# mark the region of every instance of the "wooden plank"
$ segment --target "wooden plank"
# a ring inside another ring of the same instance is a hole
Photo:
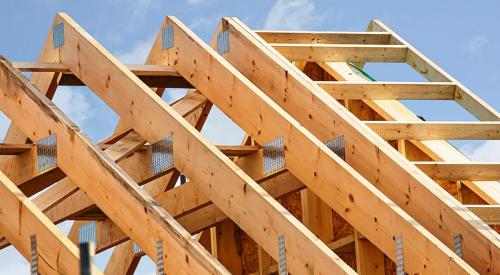
[[[34,146],[33,144],[11,144],[1,143],[0,146],[0,155],[17,155],[24,152],[31,150],[35,147]]]
[[[451,195],[447,194],[432,180],[408,161],[404,157],[346,110],[287,60],[235,18],[224,18],[223,27],[228,30],[230,43],[234,47],[241,50],[228,52],[223,56],[250,80],[257,85],[286,110],[324,142],[344,134],[347,162],[394,201],[394,203],[412,215],[413,220],[422,224],[450,248],[454,247],[453,238],[457,234],[454,228],[460,227],[463,233],[469,234],[469,248],[469,255],[464,257],[479,270],[486,272],[485,266],[491,266],[498,263],[488,260],[490,251],[500,254],[496,233],[483,223],[469,211],[461,206]],[[378,242],[373,241],[386,255],[390,254]],[[360,230],[360,227],[349,221],[359,231],[370,240],[369,236]],[[381,213],[372,209],[367,213]],[[500,265],[489,270],[500,270]]]
[[[290,245],[290,252],[295,254],[296,259],[290,261],[290,269],[298,272],[311,268],[303,266],[306,259],[299,258],[300,253],[294,253],[298,248],[305,249],[318,261],[313,267],[326,272],[352,273],[351,269],[336,256],[318,243],[307,231],[304,227],[297,224],[296,219],[282,214],[287,212],[284,208],[271,198],[262,195],[262,189],[248,177],[243,174],[233,163],[205,139],[178,114],[113,57],[87,33],[82,29],[64,13],[57,16],[64,19],[65,43],[61,48],[61,60],[90,88],[132,127],[137,131],[149,142],[154,142],[173,132],[174,140],[174,164],[187,177],[199,183],[205,194],[230,217],[253,238],[263,245],[277,257],[274,244],[278,238],[278,234],[285,234]],[[189,48],[194,41],[193,34],[187,36],[178,30],[174,38],[183,47]],[[197,52],[191,51],[189,59],[178,60],[184,65],[189,62],[191,69],[196,55],[207,55],[206,49],[199,48]],[[257,217],[262,215],[272,217],[275,230],[269,230],[270,223],[264,219],[243,218],[247,217]],[[81,52],[78,56],[71,53],[78,44]],[[161,39],[159,35],[154,47],[161,47]],[[238,203],[227,204],[229,197]],[[82,66],[78,64],[91,64],[92,68]],[[100,74],[101,70],[109,73],[106,75]],[[185,73],[178,72],[185,77]]]
[[[384,254],[375,246],[368,240],[360,235],[356,230],[354,234],[354,238],[356,257],[356,262],[357,270],[358,274],[383,275],[385,274],[384,258]]]
[[[283,55],[283,56],[292,61],[310,61],[349,62],[405,62],[407,49],[405,46],[397,45],[366,45],[344,44],[287,44],[273,43],[269,44]]]
[[[475,181],[500,181],[500,163],[478,162],[464,162],[460,163],[444,162],[418,162],[413,162],[416,166],[433,179],[438,180],[445,180],[460,181],[464,180]]]
[[[193,242],[190,235],[166,212],[160,208],[153,202],[151,197],[140,188],[114,163],[96,146],[91,143],[57,108],[51,101],[44,97],[42,93],[6,60],[1,58],[0,88],[5,92],[0,95],[0,106],[3,112],[32,140],[37,140],[51,134],[56,134],[58,151],[65,154],[58,154],[58,165],[67,175],[74,182],[92,198],[106,214],[138,243],[149,256],[156,260],[156,240],[163,240],[164,251],[178,251],[165,259],[165,270],[180,273],[226,273],[227,271],[207,253],[200,245]],[[122,215],[115,209],[127,209],[127,215]],[[62,22],[64,15],[57,15],[56,21]],[[65,28],[65,37],[67,34],[68,28]],[[96,182],[107,183],[95,185]]]
[[[363,234],[372,240],[377,239],[376,245],[382,248],[385,253],[394,257],[394,243],[390,232],[402,231],[415,235],[407,240],[412,247],[426,242],[433,243],[426,246],[435,248],[434,264],[441,256],[444,262],[433,267],[427,261],[429,254],[421,255],[416,253],[407,259],[415,265],[408,264],[410,269],[419,270],[436,268],[451,267],[449,260],[454,258],[453,253],[430,234],[421,228],[416,228],[414,219],[410,218],[397,207],[389,206],[384,195],[338,157],[319,140],[304,128],[309,122],[300,124],[278,107],[277,102],[283,103],[283,97],[274,102],[262,92],[227,65],[212,50],[208,56],[195,44],[198,40],[193,41],[191,33],[190,38],[177,43],[182,46],[168,52],[170,61],[181,75],[191,76],[193,84],[216,105],[252,137],[258,144],[263,144],[279,136],[284,138],[286,150],[285,156],[287,168],[332,208],[341,213],[351,224],[364,230]],[[229,32],[229,43],[241,51],[228,51],[224,56],[228,56],[236,52],[245,53],[248,49],[236,40],[243,35],[233,31],[229,21],[223,21],[224,29]],[[280,76],[268,72],[261,80],[269,83],[276,78],[282,79],[288,76],[288,81],[292,81],[289,70]],[[384,228],[382,235],[374,229],[384,222],[378,223],[378,219],[391,219],[391,228]],[[250,50],[251,55],[244,55],[252,59],[247,64],[254,65],[261,60],[253,58],[260,55]],[[301,98],[304,102],[321,100],[309,95],[308,99]],[[268,64],[259,64],[259,71],[268,70]],[[308,116],[311,112],[302,105],[303,115]],[[324,106],[318,107],[307,106],[327,113]],[[197,63],[196,72],[190,67],[194,59]],[[182,37],[174,26],[175,39]],[[190,62],[182,62],[183,56],[190,56]],[[377,222],[373,219],[372,213],[378,213]],[[367,199],[381,202],[368,204]],[[409,253],[414,253],[419,249],[408,249]],[[325,130],[336,124],[332,122]],[[326,176],[335,173],[335,178]],[[289,91],[280,87],[279,91]],[[457,266],[465,264],[457,261]],[[374,210],[374,206],[381,208]],[[231,74],[239,77],[230,77]],[[288,66],[293,66],[289,61]],[[230,85],[227,79],[231,79]],[[371,213],[368,217],[366,213]]]
[[[217,145],[217,148],[228,157],[239,157],[248,155],[257,151],[261,148],[257,145],[239,145],[233,146],[221,145]]]
[[[489,224],[496,225],[500,225],[500,205],[466,205],[467,208],[474,213],[479,217],[485,222]]]
[[[324,32],[292,31],[274,31],[260,30],[255,32],[263,39],[269,43],[305,44],[316,44],[314,43],[323,44],[372,44],[387,45],[390,41],[390,34],[386,32]]]
[[[387,140],[398,140],[402,139],[407,140],[500,140],[500,122],[440,122],[436,121],[414,122],[386,121],[371,121],[365,123],[373,130],[383,138]]]
[[[0,206],[0,224],[1,232],[5,235],[7,240],[12,243],[25,259],[30,261],[31,257],[30,237],[36,235],[38,259],[38,268],[40,274],[71,274],[79,270],[80,262],[79,251],[77,247],[69,241],[47,217],[25,196],[20,191],[13,182],[8,179],[4,173],[0,172],[0,196],[2,199]],[[91,269],[93,274],[103,274],[92,264]]]
[[[38,62],[12,62],[13,66],[20,70],[22,72],[56,72],[71,73],[70,69],[62,63]],[[137,75],[156,76],[176,76],[181,77],[178,73],[168,65],[160,65],[138,64],[127,64],[126,67],[133,73]]]
[[[327,81],[317,81],[316,83],[328,93],[336,99],[348,99],[361,100],[365,99],[378,100],[387,100],[391,99],[398,100],[454,100],[456,85],[445,82],[363,82]]]
[[[402,38],[379,20],[372,20],[369,26],[369,30],[378,32],[382,31],[390,33],[392,44],[405,45],[408,49],[408,53],[405,62],[415,69],[418,72],[431,81],[444,81],[456,83],[457,87],[455,98],[458,104],[459,104],[480,120],[492,121],[496,121],[500,120],[500,114],[493,108],[476,95],[466,87],[455,79],[450,75]]]

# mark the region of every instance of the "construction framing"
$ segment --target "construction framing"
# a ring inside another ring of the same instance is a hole
[[[459,139],[500,140],[500,114],[378,20],[371,21],[366,32],[308,32],[252,31],[236,18],[223,18],[208,45],[175,17],[165,17],[144,65],[121,63],[70,17],[60,12],[55,19],[37,62],[13,62],[0,57],[0,110],[13,121],[0,148],[0,248],[12,245],[31,263],[32,271],[42,274],[71,274],[84,265],[92,275],[102,273],[93,265],[85,266],[84,255],[77,245],[93,242],[91,254],[115,248],[103,274],[133,274],[144,255],[156,262],[158,274],[373,274],[500,274],[500,239],[497,231],[500,224],[500,162],[472,162],[446,141]],[[51,102],[58,86],[86,86],[121,118],[112,136],[96,145]],[[470,122],[423,121],[397,100],[454,100],[481,121]],[[247,134],[240,145],[214,145],[200,133],[214,105]],[[366,62],[406,62],[430,82],[376,82],[362,68]],[[185,96],[169,105],[160,97],[170,88],[186,88]],[[68,236],[64,236],[55,225],[64,221],[74,221]],[[32,72],[29,81],[22,72]]]

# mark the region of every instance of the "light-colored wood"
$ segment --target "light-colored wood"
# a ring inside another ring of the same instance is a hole
[[[500,206],[498,205],[466,205],[466,207],[474,213],[484,221],[488,223],[489,224],[495,225],[499,225],[500,223]]]
[[[60,14],[65,19],[65,44],[61,48],[61,61],[120,116],[127,124],[138,132],[149,142],[155,142],[173,131],[174,141],[174,165],[190,179],[197,182],[207,196],[253,238],[277,258],[277,253],[273,244],[277,239],[279,234],[285,234],[290,245],[289,250],[297,257],[298,253],[293,253],[299,248],[308,250],[318,262],[313,267],[325,272],[335,270],[342,273],[352,273],[351,269],[325,247],[318,244],[303,226],[297,225],[296,219],[283,214],[287,211],[271,198],[261,195],[262,189],[247,176],[242,173],[234,164],[211,144],[146,86],[104,49],[83,30],[66,15]],[[179,63],[193,65],[193,58],[204,64],[196,55],[207,55],[207,51],[201,48],[196,51],[188,50],[199,40],[190,33],[190,37],[182,34],[176,21],[174,40],[185,49],[190,51],[190,58],[179,59]],[[304,259],[297,258],[289,263],[291,270],[305,270]],[[255,217],[272,216],[273,224],[263,219],[242,218],[251,216]],[[81,49],[78,56],[72,54],[77,45]],[[160,47],[162,37],[158,37],[154,45]],[[221,73],[221,69],[214,68],[211,73]],[[175,69],[184,76],[186,72],[179,71],[180,66],[175,66]],[[91,70],[86,67],[78,64],[91,64]],[[230,198],[238,203],[226,203]],[[193,78],[189,78],[190,82],[196,86]],[[101,71],[107,71],[107,75],[100,74]],[[228,78],[223,80],[227,84]],[[218,94],[225,94],[219,90]],[[128,234],[128,230],[122,230]]]
[[[356,257],[356,262],[357,270],[358,274],[381,275],[385,275],[384,258],[384,254],[375,246],[368,240],[360,235],[356,230],[354,234],[354,238]]]
[[[338,44],[282,44],[274,43],[269,45],[271,45],[285,57],[292,61],[314,61],[347,62],[405,62],[407,49],[405,46],[397,45],[372,45]]]
[[[226,52],[223,56],[249,79],[258,86],[320,139],[326,142],[341,134],[345,136],[347,162],[390,197],[394,202],[412,215],[412,225],[416,221],[421,223],[450,247],[454,247],[453,238],[456,234],[454,227],[470,234],[476,255],[472,256],[476,260],[475,267],[482,270],[489,262],[487,256],[491,250],[499,252],[495,236],[492,230],[477,230],[489,227],[464,208],[453,198],[436,185],[434,181],[424,174],[357,119],[288,61],[253,33],[235,18],[224,18],[222,25],[229,31],[230,46],[243,50]],[[359,225],[349,217],[345,219],[384,252],[388,257],[394,251],[392,238],[385,243],[391,246],[386,248],[360,229],[364,226]],[[305,167],[303,158],[309,154],[316,156],[317,152],[301,150],[301,167],[304,171],[317,169],[320,165],[318,159],[314,167]],[[367,213],[379,213],[384,212],[375,210],[372,203]],[[336,180],[332,185],[340,184],[339,173],[335,172]],[[477,257],[477,250],[482,250],[483,257]],[[424,263],[411,256],[405,263],[412,259],[416,262]],[[402,243],[409,243],[416,240],[411,238]],[[341,195],[331,195],[338,201]],[[357,191],[353,193],[359,197],[361,192]],[[365,226],[371,220],[364,219]],[[341,213],[345,211],[332,207]],[[412,248],[404,251],[415,250],[413,244]],[[474,224],[469,223],[472,217]],[[429,206],[422,209],[422,205]],[[354,185],[350,184],[351,191]],[[453,211],[458,207],[459,211]],[[430,254],[426,254],[427,260]]]
[[[371,122],[364,122],[373,130],[383,138],[387,140],[397,140],[401,139],[408,140],[500,140],[500,122],[439,122],[435,121],[413,122],[387,121],[369,121]]]
[[[36,62],[12,62],[13,66],[23,72],[56,72],[71,73],[70,69],[62,63]],[[177,72],[169,66],[165,65],[132,64],[128,64],[124,66],[136,75],[157,76],[180,76]]]
[[[500,163],[476,162],[453,163],[449,162],[413,162],[415,165],[432,178],[438,180],[457,180],[480,181],[500,181]]]
[[[0,174],[0,196],[2,199],[0,206],[0,230],[5,235],[7,240],[12,243],[25,259],[30,261],[31,255],[30,239],[32,235],[36,236],[38,259],[38,266],[40,274],[71,274],[79,270],[80,262],[79,252],[78,248],[67,239],[58,229],[28,198],[23,195],[13,182],[8,179],[1,171]],[[92,266],[92,274],[102,274],[93,264]]]
[[[386,253],[394,259],[393,238],[396,231],[415,235],[404,241],[414,246],[429,242],[434,243],[426,246],[426,256],[416,254],[408,257],[408,268],[416,270],[438,268],[453,268],[449,261],[454,258],[453,253],[425,230],[415,227],[415,222],[397,207],[388,206],[386,197],[351,168],[316,138],[304,129],[305,123],[299,124],[279,108],[267,96],[244,80],[240,82],[240,77],[230,77],[228,71],[235,75],[240,75],[227,66],[216,56],[204,56],[197,46],[186,46],[194,43],[192,38],[178,43],[181,47],[169,52],[170,62],[176,65],[176,69],[181,75],[190,76],[190,81],[211,101],[259,143],[263,144],[281,135],[287,148],[285,155],[288,170],[291,172],[333,208],[343,215],[353,226],[362,228],[364,235],[375,242]],[[242,35],[235,32],[226,20],[223,24],[229,33],[230,45],[244,50],[237,52],[245,52],[249,50],[234,38]],[[438,262],[437,258],[441,257],[446,263],[432,265],[425,260],[429,257],[429,247],[435,248],[434,264]],[[188,55],[198,63],[195,75],[190,65],[195,61],[183,63],[181,56]],[[391,227],[378,231],[374,229],[381,226],[386,222],[378,222],[379,219],[391,219]],[[269,83],[269,79],[282,78],[268,72],[264,79]],[[376,220],[371,215],[367,218],[366,213],[380,213]],[[408,249],[410,255],[420,249]],[[223,56],[229,56],[238,51],[230,51]],[[252,58],[248,64],[257,63],[257,59]],[[211,60],[208,65],[199,60]],[[335,172],[335,178],[325,176]],[[367,203],[370,199],[381,203]],[[267,68],[267,64],[260,64],[261,68]],[[257,57],[260,55],[252,52],[252,57]],[[173,36],[177,39],[182,36],[177,34]],[[288,72],[288,81],[293,80]],[[465,264],[457,261],[457,266]],[[309,115],[309,110],[302,115]],[[287,77],[286,72],[281,77]],[[210,74],[215,71],[219,74]],[[232,81],[229,85],[227,79]],[[288,66],[293,66],[289,61]],[[174,26],[174,32],[178,30]],[[258,106],[260,108],[248,108]],[[312,100],[311,96],[307,101]]]
[[[43,94],[6,60],[1,59],[0,88],[7,92],[0,94],[0,108],[31,140],[37,140],[51,134],[57,135],[57,147],[59,152],[66,152],[57,156],[58,165],[67,175],[74,182],[92,198],[107,215],[136,241],[146,253],[156,259],[156,240],[162,239],[165,251],[176,250],[179,254],[171,254],[165,260],[165,270],[180,273],[226,273],[227,271],[204,250],[200,245],[193,242],[190,235],[166,212],[154,204],[150,196],[140,188],[114,163],[96,146],[91,143],[79,130],[77,126],[71,123]],[[71,41],[68,31],[70,29],[64,14],[59,14],[56,18],[56,22],[62,22],[66,25],[65,32],[65,43]],[[127,209],[127,215],[122,215],[115,209]],[[112,193],[113,200],[109,200]]]
[[[500,120],[500,114],[493,108],[446,72],[407,42],[379,20],[373,20],[369,26],[369,30],[377,32],[382,31],[387,32],[391,34],[391,44],[398,45],[403,45],[407,47],[408,51],[405,62],[408,64],[430,81],[443,81],[455,83],[457,87],[455,99],[459,104],[480,120],[492,121],[496,121]]]
[[[216,232],[217,258],[231,273],[235,275],[242,274],[241,255],[239,237],[239,230],[237,226],[230,220],[226,220],[216,225]]]
[[[332,242],[328,244],[328,247],[333,250],[335,250],[352,243],[354,242],[354,235],[349,235],[343,238]]]
[[[267,42],[270,43],[286,43],[290,44],[294,43],[301,44],[307,43],[312,44],[318,43],[319,44],[372,44],[387,45],[390,41],[390,34],[386,32],[319,32],[297,31],[274,31],[260,30],[255,32]]]
[[[316,83],[328,93],[336,99],[356,99],[360,100],[364,99],[379,100],[397,99],[400,100],[454,100],[456,85],[446,82],[363,82],[327,81],[317,81]]]

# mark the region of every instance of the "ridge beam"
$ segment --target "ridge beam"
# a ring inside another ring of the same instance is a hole
[[[403,63],[406,61],[407,47],[400,45],[366,45],[344,44],[297,44],[271,43],[270,45],[273,47],[285,57],[291,61],[322,62],[359,62],[363,63],[368,62],[394,62]]]
[[[306,44],[368,44],[389,45],[391,35],[386,32],[324,32],[292,31],[277,31],[257,30],[256,33],[268,43]]]
[[[353,82],[337,81],[316,81],[317,84],[333,97],[337,99],[362,100],[368,99],[373,100],[454,100],[456,85],[448,82],[361,82],[357,83]]]
[[[446,122],[432,121],[412,122],[390,121],[367,121],[365,124],[386,140],[500,140],[500,122],[486,122],[482,121],[478,122]]]
[[[80,258],[78,248],[67,238],[58,229],[16,186],[13,182],[8,179],[3,172],[0,172],[0,198],[2,198],[0,205],[0,225],[1,231],[8,241],[13,244],[23,257],[29,261],[32,257],[29,239],[35,234],[37,243],[37,254],[40,259],[38,262],[38,269],[40,274],[73,274],[80,269]],[[103,274],[92,264],[91,269],[93,274]]]
[[[438,162],[418,161],[412,163],[416,165],[416,166],[429,176],[435,180],[466,181],[464,180],[473,181],[500,181],[500,163],[488,162],[465,162],[461,163],[449,162]]]

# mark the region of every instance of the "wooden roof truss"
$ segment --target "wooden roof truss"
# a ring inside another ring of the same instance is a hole
[[[13,121],[1,147],[0,169],[0,248],[13,244],[27,260],[36,263],[39,274],[75,273],[81,264],[78,243],[93,241],[96,253],[115,247],[104,274],[132,274],[144,254],[156,262],[159,274],[272,274],[316,274],[347,273],[380,274],[399,272],[435,274],[499,274],[500,238],[493,228],[500,223],[500,163],[471,162],[445,140],[455,139],[500,140],[500,114],[378,20],[372,21],[366,32],[306,32],[252,31],[236,18],[223,18],[209,46],[173,16],[165,18],[144,65],[121,63],[66,14],[58,13],[37,62],[13,62],[0,58],[0,110]],[[58,86],[85,85],[121,117],[113,135],[96,145],[51,102]],[[420,100],[454,100],[481,121],[475,122],[431,122],[423,121],[398,101],[403,99]],[[200,132],[214,104],[247,134],[240,146],[213,145]],[[373,81],[361,68],[366,62],[406,62],[430,81],[423,83]],[[169,88],[188,88],[186,95],[170,105],[159,97]],[[66,237],[54,225],[67,220],[76,220]],[[92,275],[102,273],[91,264]],[[31,72],[30,81],[21,72]],[[34,238],[37,247],[29,246]]]

